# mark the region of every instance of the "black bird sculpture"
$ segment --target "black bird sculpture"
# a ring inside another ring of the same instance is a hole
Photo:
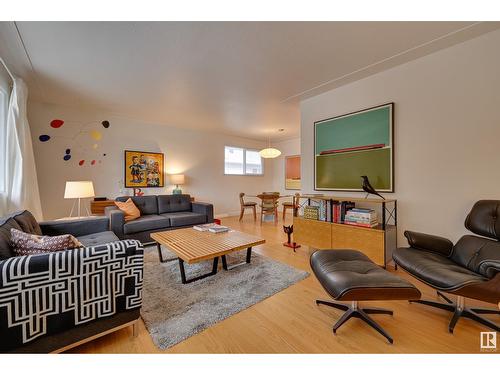
[[[362,188],[367,194],[365,198],[370,194],[376,195],[385,200],[385,198],[374,189],[370,183],[368,178],[365,174],[364,176],[361,176],[362,180]]]

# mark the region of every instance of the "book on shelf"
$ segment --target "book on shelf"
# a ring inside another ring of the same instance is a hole
[[[379,223],[377,219],[370,219],[350,217],[346,217],[345,221],[354,222],[365,224]]]
[[[361,208],[357,208],[353,207],[350,211],[354,212],[363,213],[372,213],[376,211],[372,209]]]
[[[346,216],[352,216],[365,218],[368,217],[370,218],[377,217],[377,212],[374,210],[361,210],[354,208],[355,209],[350,209],[350,210],[346,212]]]
[[[334,202],[333,205],[333,220],[331,220],[335,223],[338,223],[339,221],[339,208],[340,206],[338,202]]]
[[[317,206],[305,206],[304,209],[304,213],[303,215],[305,219],[319,220],[319,207]]]
[[[340,223],[344,223],[345,219],[345,217],[348,211],[354,209],[355,207],[355,203],[350,201],[343,201],[342,203],[341,201],[340,214]]]
[[[368,228],[372,228],[378,226],[378,222],[370,223],[364,223],[352,221],[347,220],[343,222],[345,223],[343,224],[349,225],[363,227]]]
[[[327,219],[327,202],[323,200],[321,200],[318,202],[319,212],[319,220],[324,221]]]
[[[372,209],[353,208],[346,212],[344,223],[346,224],[359,226],[366,227],[374,227],[378,225],[378,216],[376,211]]]
[[[370,214],[366,214],[354,213],[348,212],[345,217],[348,218],[352,218],[370,220],[378,219],[378,215],[375,213]]]
[[[332,222],[337,223],[342,223],[344,222],[347,211],[355,207],[355,203],[350,201],[335,201],[333,202],[332,213],[333,215]]]

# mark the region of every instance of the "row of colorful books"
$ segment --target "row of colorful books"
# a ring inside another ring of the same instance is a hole
[[[333,205],[333,209],[332,211],[333,215],[332,222],[337,223],[344,223],[346,215],[346,213],[350,210],[355,208],[355,203],[353,202],[347,201],[344,201],[340,202],[334,202]]]
[[[356,208],[354,202],[348,201],[334,201],[331,210],[327,209],[326,201],[312,201],[310,205],[305,206],[303,209],[303,217],[307,219],[326,221],[336,223],[346,224],[364,227],[376,227],[378,224],[378,216],[376,210],[365,208]]]
[[[372,209],[357,208],[353,208],[346,212],[344,224],[346,224],[364,227],[374,227],[378,225],[378,216],[376,211]]]

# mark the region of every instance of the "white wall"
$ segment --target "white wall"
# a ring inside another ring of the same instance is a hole
[[[475,201],[481,199],[500,199],[500,30],[488,34],[306,100],[301,103],[302,186],[304,192],[314,192],[313,177],[313,122],[319,120],[393,101],[395,105],[395,194],[385,194],[398,199],[399,244],[406,243],[401,232],[408,229],[439,234],[455,240],[466,231],[463,225],[466,214]],[[351,196],[357,193],[342,193]]]
[[[229,145],[260,149],[266,143],[232,136],[192,130],[182,129],[161,124],[152,124],[95,111],[85,111],[67,107],[49,105],[31,101],[28,106],[43,210],[45,219],[67,216],[71,208],[72,201],[63,200],[65,180],[93,180],[96,195],[114,198],[119,195],[131,194],[132,188],[120,192],[120,181],[123,181],[123,154],[126,149],[165,153],[166,173],[182,173],[186,174],[187,184],[181,188],[199,201],[213,202],[216,214],[239,213],[239,191],[253,194],[271,189],[273,185],[272,161],[265,161],[265,176],[224,176],[224,145]],[[83,130],[99,130],[103,135],[102,141],[96,142],[86,133],[79,136],[76,141],[71,139],[85,123],[91,123]],[[173,191],[168,184],[165,188],[143,189],[146,194],[162,194]],[[78,161],[83,158],[101,160],[94,166],[78,167]],[[65,123],[60,129],[52,129],[49,124],[52,119],[65,119]],[[52,136],[51,140],[43,144],[37,138],[42,134],[48,134]],[[67,162],[63,160],[66,148],[72,148],[72,158]],[[111,125],[107,130],[99,123],[107,119]],[[93,143],[98,143],[97,151],[92,148]],[[79,149],[77,141],[82,145]]]

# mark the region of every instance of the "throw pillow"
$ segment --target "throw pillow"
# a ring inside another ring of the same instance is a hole
[[[12,228],[16,229],[21,230],[21,228],[17,222],[13,218],[9,218],[3,222],[0,218],[0,261],[12,257],[16,255],[13,251],[11,244],[11,230]]]
[[[23,232],[13,228],[11,230],[11,244],[14,252],[17,256],[49,253],[83,246],[75,237],[69,234],[56,236],[42,236]]]
[[[125,222],[130,221],[138,218],[141,216],[140,211],[134,203],[130,197],[126,202],[123,202],[115,201],[116,206],[122,211],[125,213]]]

